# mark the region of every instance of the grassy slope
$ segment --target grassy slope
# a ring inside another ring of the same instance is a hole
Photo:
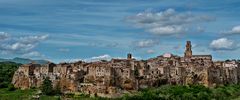
[[[2,89],[0,89],[0,100],[32,100],[32,96],[36,94],[37,90],[36,89],[22,90],[8,91],[8,89],[6,88]],[[88,96],[84,95],[71,95],[73,96],[68,96],[68,98],[70,98],[74,100],[98,100],[101,98],[92,98]],[[40,100],[59,100],[59,96],[51,96],[41,95],[40,98]],[[105,100],[107,99],[102,99]]]
[[[37,91],[32,89],[28,90],[22,90],[8,91],[7,88],[3,88],[5,89],[0,89],[0,100],[33,100],[31,99],[32,97],[36,92]],[[57,100],[59,99],[55,96],[42,96],[41,95],[40,100]]]
[[[29,98],[34,92],[34,90],[22,90],[8,91],[7,88],[3,88],[5,89],[0,89],[0,99],[3,100],[25,100],[29,99]]]

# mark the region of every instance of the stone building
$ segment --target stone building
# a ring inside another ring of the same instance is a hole
[[[213,61],[211,55],[194,55],[191,48],[191,42],[187,40],[185,52],[183,57],[175,55],[168,53],[152,58],[145,60],[137,60],[132,58],[132,54],[127,54],[127,59],[112,59],[108,61],[84,62],[82,61],[71,63],[62,63],[58,64],[50,63],[43,65],[35,64],[33,63],[20,66],[18,70],[14,74],[12,82],[14,86],[18,88],[25,89],[33,87],[40,87],[43,81],[47,77],[49,77],[53,84],[53,87],[60,85],[62,92],[82,92],[88,94],[101,96],[112,97],[122,94],[125,91],[135,91],[142,88],[155,87],[165,84],[178,84],[182,85],[195,84],[201,84],[207,86],[215,86],[223,84],[235,84],[240,83],[240,66],[239,62],[235,60],[219,61]]]

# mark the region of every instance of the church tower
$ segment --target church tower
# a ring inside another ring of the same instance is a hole
[[[127,54],[127,59],[130,60],[132,59],[132,54],[130,53]]]
[[[192,58],[192,53],[191,46],[192,48],[191,43],[191,41],[187,41],[186,48],[184,55],[184,57],[190,58],[191,56]]]

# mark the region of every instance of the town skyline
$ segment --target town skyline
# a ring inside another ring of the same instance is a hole
[[[85,62],[81,61],[68,63],[67,62],[56,64],[49,62],[45,64],[30,63],[21,65],[15,72],[11,82],[14,86],[16,88],[24,90],[32,88],[41,88],[47,79],[50,83],[51,87],[55,89],[57,88],[62,93],[82,93],[94,97],[118,98],[127,94],[125,93],[133,94],[142,89],[152,88],[156,88],[165,85],[183,85],[187,86],[200,85],[204,87],[212,87],[212,88],[223,85],[236,84],[240,84],[240,65],[239,60],[213,61],[212,55],[194,55],[192,50],[192,46],[191,41],[186,41],[184,56],[179,56],[166,53],[166,54],[145,60],[137,60],[133,58],[132,54],[127,54],[127,57],[122,59],[112,59],[109,61],[104,61],[104,60],[93,62]]]
[[[240,24],[238,16],[240,15],[238,6],[240,2],[233,0],[229,1],[225,0],[221,1],[206,1],[196,0],[198,1],[183,0],[180,4],[177,0],[167,1],[152,0],[155,2],[150,2],[142,0],[135,0],[113,1],[103,0],[99,1],[95,0],[87,1],[79,0],[77,1],[71,0],[64,2],[56,0],[50,1],[40,0],[36,1],[26,0],[20,2],[16,0],[0,0],[0,19],[2,20],[0,23],[0,58],[13,58],[17,57],[35,59],[45,59],[57,63],[65,61],[86,60],[121,58],[125,58],[126,53],[132,53],[135,58],[140,59],[146,59],[158,56],[168,52],[176,55],[183,56],[185,41],[192,41],[192,48],[195,54],[211,54],[214,60],[239,59],[240,46],[238,38],[240,34]]]

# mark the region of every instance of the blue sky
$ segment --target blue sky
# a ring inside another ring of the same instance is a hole
[[[192,40],[194,54],[212,54],[215,60],[232,59],[239,59],[240,35],[240,21],[239,19],[240,1],[234,0],[213,0],[209,1],[197,0],[173,0],[66,0],[0,0],[0,58],[9,58],[20,57],[36,59],[47,59],[56,62],[76,60],[80,59],[84,60],[107,59],[114,57],[123,58],[127,53],[131,52],[133,56],[139,59],[145,59],[157,56],[167,52],[183,56],[185,41]]]

